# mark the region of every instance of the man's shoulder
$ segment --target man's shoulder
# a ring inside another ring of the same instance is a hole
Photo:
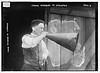
[[[32,34],[27,34],[23,35],[23,37],[21,38],[30,37],[31,38],[36,36],[37,35],[30,33]]]
[[[31,34],[26,34],[24,35],[22,36],[24,37],[31,36]]]
[[[22,36],[22,40],[25,38],[30,36],[30,34],[26,34]]]

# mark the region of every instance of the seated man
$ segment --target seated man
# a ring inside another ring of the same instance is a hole
[[[43,40],[43,39],[47,34],[47,32],[43,32],[44,25],[44,21],[36,19],[37,20],[33,20],[31,23],[32,33],[30,34],[25,34],[22,38],[22,46],[24,49],[23,48],[24,60],[24,64],[22,68],[22,70],[41,70],[42,67],[44,63],[44,60],[46,60],[49,53],[45,43]]]

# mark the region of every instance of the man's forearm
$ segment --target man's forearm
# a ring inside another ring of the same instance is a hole
[[[46,35],[42,34],[41,35],[33,39],[33,43],[37,45]]]

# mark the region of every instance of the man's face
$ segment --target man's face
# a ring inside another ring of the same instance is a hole
[[[44,28],[44,24],[43,23],[39,23],[38,25],[32,28],[37,34],[41,34],[44,30],[43,30]]]

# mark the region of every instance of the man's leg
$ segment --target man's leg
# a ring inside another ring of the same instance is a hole
[[[24,71],[38,71],[39,69],[39,67],[35,67],[28,64],[25,64],[23,65],[21,70]]]

